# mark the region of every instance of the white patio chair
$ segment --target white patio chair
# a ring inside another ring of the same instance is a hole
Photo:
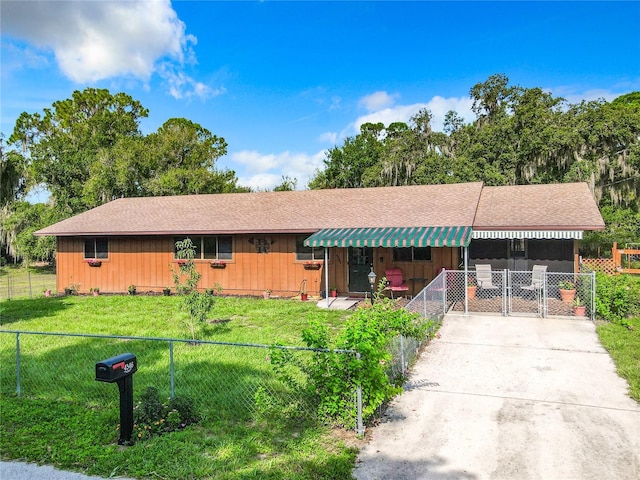
[[[497,290],[500,288],[492,283],[492,268],[490,264],[475,264],[476,274],[476,278],[478,287],[484,290]]]
[[[524,285],[519,288],[531,292],[536,292],[539,294],[543,287],[545,274],[546,274],[547,266],[545,265],[534,265],[532,268],[532,279],[530,285]]]

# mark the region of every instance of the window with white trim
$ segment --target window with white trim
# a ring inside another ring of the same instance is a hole
[[[431,247],[408,247],[406,248],[393,248],[393,261],[397,262],[430,261],[431,261]]]
[[[194,236],[186,237],[187,236],[174,238],[174,256],[177,260],[177,250],[175,246],[175,243],[179,241],[183,241],[187,238],[190,238],[195,248],[195,254],[194,259],[199,260],[231,260],[233,257],[233,242],[231,236]]]
[[[108,238],[89,238],[84,240],[84,259],[108,259]]]
[[[297,261],[309,261],[324,260],[324,247],[309,247],[304,245],[304,240],[309,237],[307,235],[296,236],[296,245],[295,252]]]

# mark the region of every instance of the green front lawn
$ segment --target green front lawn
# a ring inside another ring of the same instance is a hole
[[[20,335],[22,397],[15,396],[15,334],[0,334],[0,377],[2,413],[0,420],[0,453],[3,459],[19,459],[44,463],[101,476],[127,476],[139,478],[194,479],[283,479],[349,479],[355,460],[357,440],[353,432],[334,431],[313,421],[311,416],[290,419],[265,415],[244,408],[243,402],[253,402],[254,382],[269,377],[268,350],[236,349],[219,353],[219,346],[179,344],[174,345],[176,393],[193,397],[203,417],[200,424],[124,448],[117,447],[118,402],[117,386],[93,381],[95,362],[117,353],[132,351],[138,356],[139,370],[134,377],[134,391],[138,397],[145,385],[155,385],[166,395],[168,391],[167,342],[151,342]],[[183,313],[178,310],[179,297],[143,296],[76,296],[0,302],[0,320],[3,330],[15,330],[188,338]],[[311,317],[319,318],[337,333],[348,313],[317,309],[312,302],[219,297],[200,338],[233,343],[302,345],[301,332]],[[220,398],[230,399],[228,403],[208,408]]]
[[[640,403],[640,316],[620,323],[603,322],[598,325],[597,330],[600,340],[604,347],[608,350],[616,365],[617,371],[620,376],[626,379],[630,387],[630,396]]]

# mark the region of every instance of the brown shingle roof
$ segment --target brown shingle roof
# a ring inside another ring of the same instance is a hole
[[[154,197],[118,199],[38,231],[37,235],[71,236],[76,235],[107,235],[248,233],[269,232],[313,232],[323,228],[442,226],[472,226],[482,187],[482,182],[460,184],[321,190]]]
[[[557,184],[489,187],[483,187],[473,226],[475,230],[592,230],[604,229],[604,223],[594,199],[586,183]]]

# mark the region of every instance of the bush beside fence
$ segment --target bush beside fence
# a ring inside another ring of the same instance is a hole
[[[247,422],[266,414],[285,414],[299,421],[317,421],[317,413],[302,392],[293,391],[274,374],[269,357],[270,348],[282,348],[290,352],[298,363],[310,362],[314,352],[310,349],[295,347],[282,347],[158,338],[28,332],[0,330],[0,394],[79,403],[91,408],[116,408],[118,401],[117,387],[95,381],[95,363],[125,352],[137,355],[138,369],[133,378],[135,400],[149,385],[157,388],[161,395],[168,398],[175,395],[191,397],[200,411],[209,419]],[[266,411],[270,405],[296,405],[296,409],[284,412]],[[336,355],[349,354],[337,351]]]

